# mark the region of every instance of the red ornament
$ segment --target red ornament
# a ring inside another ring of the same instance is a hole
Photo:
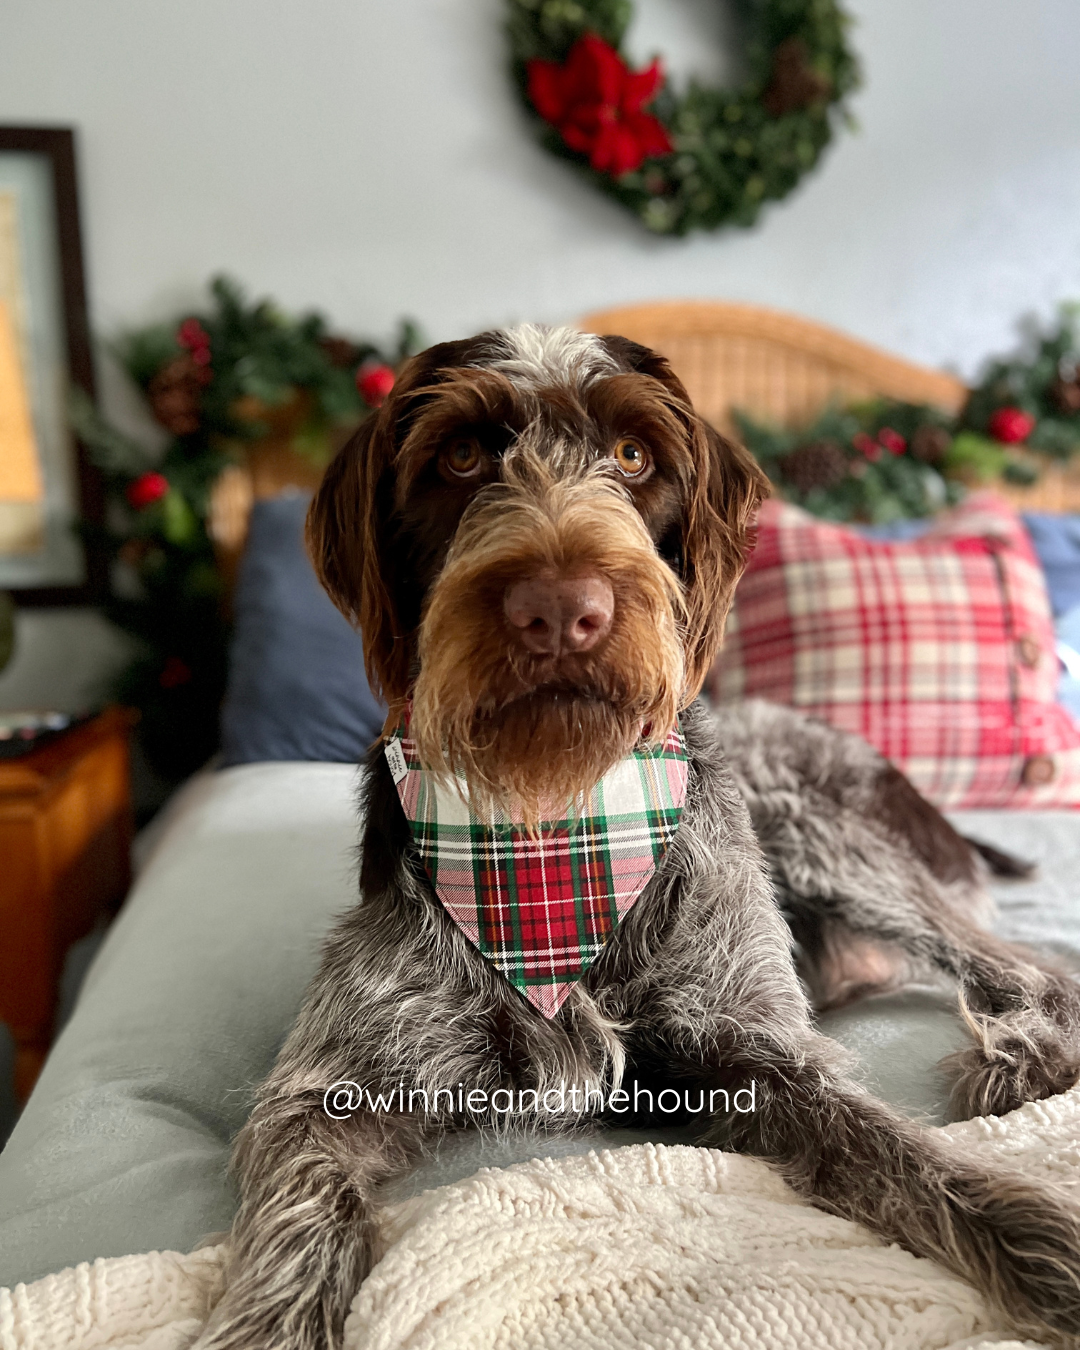
[[[907,443],[904,437],[890,427],[884,427],[878,433],[877,441],[894,456],[903,455],[907,447]]]
[[[999,408],[991,417],[988,424],[989,435],[1003,444],[1017,444],[1025,441],[1036,426],[1036,418],[1015,405]]]
[[[143,510],[164,496],[170,487],[165,476],[158,472],[147,472],[130,483],[126,490],[127,500],[134,509]]]
[[[384,364],[362,366],[356,376],[357,387],[362,397],[369,407],[376,408],[381,405],[389,394],[395,382],[395,374],[392,368]]]
[[[536,59],[527,62],[528,97],[542,118],[557,128],[568,147],[588,155],[592,169],[616,177],[639,168],[646,158],[670,153],[674,148],[665,125],[641,109],[657,95],[665,77],[659,59],[642,71],[632,71],[614,48],[590,32],[574,43],[564,64]]]
[[[863,431],[855,435],[852,442],[855,448],[863,454],[868,461],[877,462],[881,457],[883,447],[879,442]]]

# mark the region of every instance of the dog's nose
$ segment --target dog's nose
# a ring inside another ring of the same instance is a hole
[[[597,645],[611,628],[615,600],[610,583],[598,574],[568,578],[542,574],[517,582],[507,589],[504,599],[504,608],[507,619],[518,632],[523,645],[534,654],[559,656],[564,653],[588,651]]]

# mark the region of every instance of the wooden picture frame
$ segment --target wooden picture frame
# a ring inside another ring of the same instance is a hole
[[[67,396],[74,385],[94,398],[95,382],[87,312],[77,189],[74,131],[70,128],[5,126],[0,127],[0,388],[14,389],[21,375],[21,398],[13,394],[0,429],[6,436],[7,473],[0,506],[0,585],[22,606],[89,604],[101,597],[106,579],[104,557],[75,532],[77,522],[100,526],[105,513],[102,481],[70,427]]]

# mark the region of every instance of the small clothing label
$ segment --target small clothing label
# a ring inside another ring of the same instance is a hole
[[[406,776],[409,771],[400,740],[395,738],[387,742],[385,753],[395,785],[399,784]]]

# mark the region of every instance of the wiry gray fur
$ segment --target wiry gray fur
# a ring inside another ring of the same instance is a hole
[[[992,1017],[1026,1016],[1047,1034],[1060,1007],[1074,1045],[1074,987],[978,936],[963,912],[973,895],[945,894],[919,860],[857,809],[872,797],[881,763],[858,743],[762,705],[714,717],[699,704],[683,718],[692,774],[683,819],[674,844],[647,888],[556,1019],[544,1020],[471,945],[439,905],[410,846],[403,847],[390,883],[367,891],[331,935],[302,1013],[238,1141],[235,1160],[242,1198],[233,1233],[227,1292],[201,1345],[208,1350],[324,1350],[338,1344],[346,1311],[373,1258],[371,1217],[380,1184],[410,1166],[440,1131],[465,1127],[462,1118],[370,1113],[335,1122],[323,1110],[323,1091],[340,1078],[375,1084],[543,1087],[564,1081],[616,1084],[626,1063],[640,1080],[691,1082],[706,1089],[757,1084],[757,1112],[711,1122],[701,1142],[742,1148],[772,1159],[795,1188],[821,1207],[850,1218],[971,1280],[1007,1311],[1019,1330],[1074,1346],[1080,1322],[1080,1213],[1064,1196],[1004,1171],[989,1172],[871,1098],[845,1076],[845,1054],[813,1029],[810,1006],[791,959],[791,937],[769,883],[770,867],[788,906],[817,906],[859,931],[884,936],[912,957],[951,968]],[[393,785],[378,754],[368,766],[369,831],[373,799]],[[1001,1062],[992,1028],[979,1063]],[[1014,1073],[1006,1096],[1034,1086]],[[768,868],[753,827],[756,822],[769,851]]]
[[[466,939],[439,903],[416,852],[383,755],[376,750],[367,764],[361,896],[331,934],[302,1011],[237,1141],[234,1159],[241,1200],[232,1235],[226,1291],[200,1344],[204,1350],[330,1350],[339,1343],[346,1312],[374,1257],[372,1217],[381,1185],[410,1166],[443,1131],[471,1126],[468,1114],[361,1110],[340,1121],[324,1111],[325,1089],[344,1079],[375,1088],[524,1090],[630,1082],[730,1091],[756,1084],[756,1111],[707,1121],[700,1142],[746,1149],[773,1161],[800,1194],[968,1278],[1007,1311],[1020,1332],[1080,1346],[1080,1211],[1066,1196],[1006,1171],[977,1167],[932,1135],[875,1101],[849,1079],[844,1051],[814,1030],[807,988],[822,1006],[901,980],[917,968],[935,968],[958,981],[974,1042],[957,1063],[956,1112],[1001,1111],[1072,1085],[1080,1072],[1078,987],[1067,976],[987,935],[976,925],[988,902],[971,850],[898,774],[865,744],[787,711],[754,704],[712,715],[700,704],[684,714],[690,785],[678,834],[646,889],[554,1018],[544,1019]],[[585,398],[610,369],[650,370],[674,398],[680,389],[660,358],[624,341],[523,328],[500,339],[461,344],[445,360],[499,362],[521,397],[541,399],[553,379]],[[724,496],[739,459],[698,437],[699,452],[719,455],[709,477],[714,512],[739,513],[738,492]],[[368,481],[346,450],[332,466],[319,497]],[[321,551],[324,578],[355,616],[349,572]],[[694,558],[658,538],[658,557],[690,576]],[[380,520],[336,510],[327,513],[339,534]],[[545,1115],[536,1129],[573,1129],[579,1119]],[[439,371],[418,366],[426,396]],[[592,432],[581,422],[579,450],[586,458]],[[374,452],[361,433],[353,448]]]

